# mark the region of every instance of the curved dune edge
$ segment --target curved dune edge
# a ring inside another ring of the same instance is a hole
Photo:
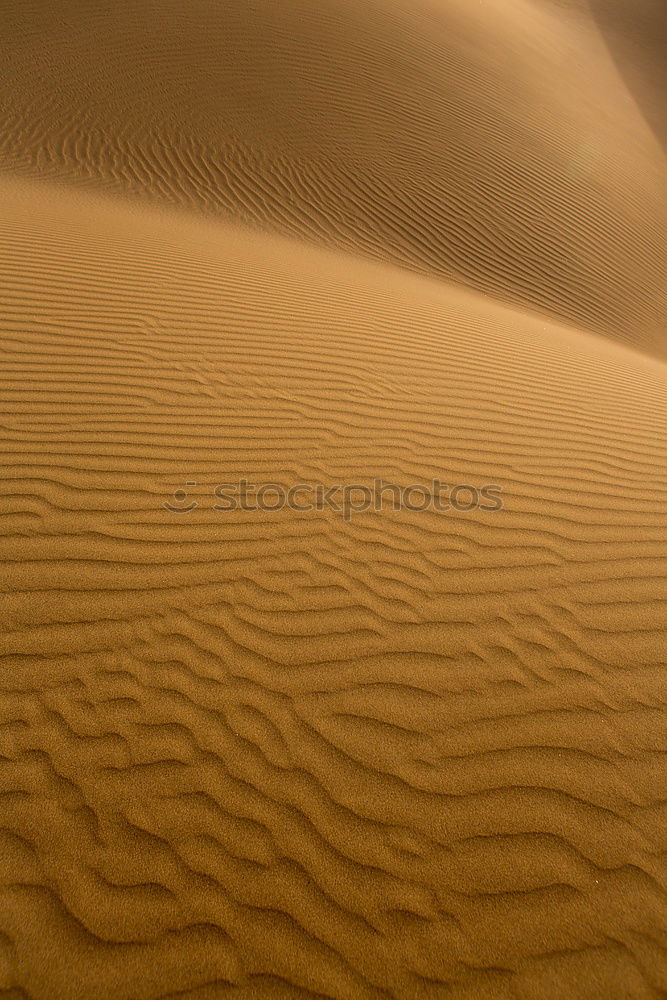
[[[207,212],[435,275],[611,336],[666,359],[665,158],[651,129],[656,103],[652,96],[644,116],[644,81],[654,76],[662,53],[651,37],[619,53],[614,0],[559,2],[547,0],[321,0],[193,1],[121,0],[109,5],[27,0],[3,10],[3,37],[7,54],[0,71],[0,171],[50,177]],[[649,36],[653,22],[637,19],[639,29]]]
[[[665,364],[603,338],[507,307],[454,286],[275,238],[39,185],[3,180],[0,231],[3,414],[1,619],[5,625],[0,692],[0,986],[6,996],[47,999],[270,998],[653,998],[665,990],[664,660],[667,496]],[[505,509],[489,513],[369,512],[346,522],[336,513],[225,514],[211,510],[212,486],[246,476],[259,482],[366,481],[377,475],[398,483],[430,481],[501,484]],[[188,514],[169,513],[162,503],[189,480],[200,506]]]

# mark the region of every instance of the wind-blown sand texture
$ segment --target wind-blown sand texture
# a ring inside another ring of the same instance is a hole
[[[0,999],[5,1000],[413,1000],[645,1000],[667,996],[667,611],[667,371],[664,63],[667,10],[660,0],[159,0],[4,2],[0,70],[1,659],[0,684]],[[367,511],[347,521],[334,511],[216,512],[216,483],[368,482],[500,484],[502,511]],[[163,506],[186,482],[197,509],[175,514]]]

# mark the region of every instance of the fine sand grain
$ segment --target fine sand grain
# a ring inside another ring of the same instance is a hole
[[[2,3],[0,82],[0,625],[0,1000],[662,1000],[667,996],[667,357],[665,220],[664,5],[656,0],[139,0]],[[442,483],[501,489],[502,510],[394,510],[215,510],[218,484],[370,484],[376,479],[399,485]]]

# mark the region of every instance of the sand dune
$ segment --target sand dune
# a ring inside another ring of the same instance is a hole
[[[71,2],[4,4],[3,25],[10,53],[0,73],[1,164],[6,170],[59,177],[213,212],[454,279],[484,291],[626,339],[666,357],[664,158],[585,2],[563,7],[546,0],[321,0],[178,2],[174,0],[123,0],[107,6]],[[627,6],[616,0],[598,0],[596,11],[605,30],[616,27],[612,9]],[[630,63],[645,76],[644,45]]]
[[[290,999],[641,1000],[667,996],[666,768],[667,428],[664,303],[664,159],[660,151],[650,4],[618,51],[611,51],[621,4],[571,0],[460,2],[194,3],[2,5],[10,51],[3,73],[0,205],[2,674],[0,681],[0,997],[37,1000]],[[397,510],[215,510],[219,483],[368,484],[379,478],[394,484],[497,484],[503,509]]]

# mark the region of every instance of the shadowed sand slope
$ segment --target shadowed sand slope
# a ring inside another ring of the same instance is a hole
[[[5,996],[38,1000],[134,1000],[228,998],[458,1000],[650,1000],[667,992],[664,690],[667,493],[665,364],[604,338],[520,312],[449,284],[272,237],[31,182],[3,180],[0,190],[0,308],[2,316],[2,619],[5,629],[0,678],[0,984]],[[367,482],[377,476],[398,483],[499,483],[505,508],[494,512],[370,511],[345,520],[335,512],[224,513],[213,509],[216,483]],[[188,513],[167,511],[163,504],[184,483],[199,506]]]
[[[647,122],[664,149],[667,145],[667,103],[665,99],[667,92],[667,5],[661,0],[636,0],[631,4],[618,0],[589,0],[596,22],[625,82],[635,99]]]
[[[231,0],[122,0],[109,4],[80,0],[0,2],[5,55],[0,68],[0,169],[52,176],[224,214],[245,222],[376,257],[460,282],[500,299],[514,301],[623,339],[665,358],[665,160],[633,97],[627,81],[643,80],[646,45],[619,41],[617,10],[633,3],[555,3],[550,0]]]

